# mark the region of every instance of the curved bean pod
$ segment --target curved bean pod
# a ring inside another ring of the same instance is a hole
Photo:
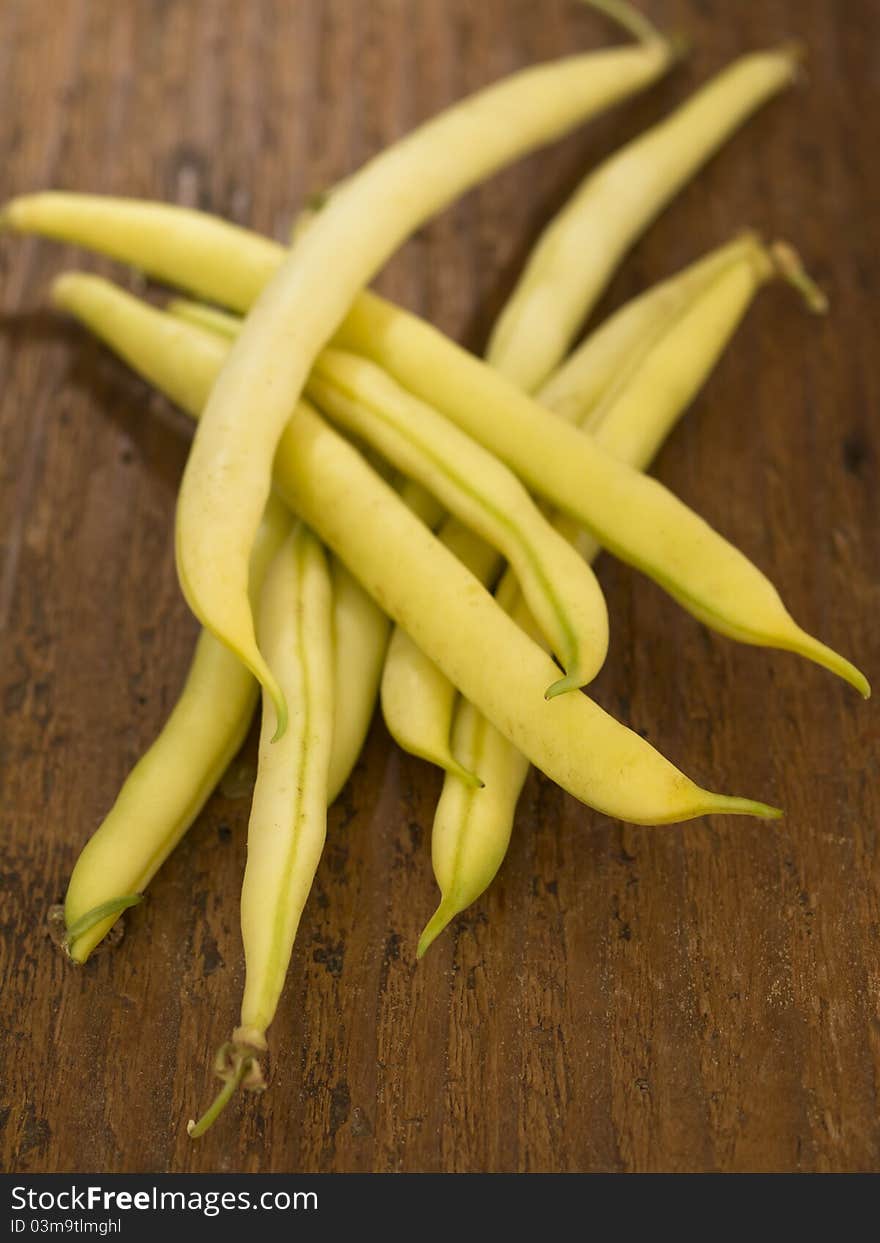
[[[480,784],[480,779],[457,762],[450,745],[451,724],[457,692],[450,682],[413,642],[406,632],[397,625],[393,630],[383,663],[381,677],[381,705],[387,728],[394,739],[405,750],[455,773],[466,786]],[[497,550],[453,517],[444,524],[441,537],[446,545],[483,585],[488,585],[501,568],[502,559]],[[240,330],[241,321],[237,316],[204,304],[180,298],[168,301],[167,310],[176,317],[233,340]],[[409,506],[432,527],[437,517],[421,486],[409,480],[402,496]],[[357,666],[353,664],[346,676],[357,682]],[[357,649],[356,643],[337,647],[337,652]]]
[[[327,778],[333,729],[331,579],[323,551],[315,536],[301,523],[276,557],[268,573],[261,598],[260,635],[276,660],[295,720],[282,740],[274,744],[273,704],[264,696],[258,774],[248,832],[248,856],[242,891],[242,926],[246,963],[246,978],[240,1021],[233,1040],[258,1049],[265,1048],[265,1032],[271,1022],[283,985],[295,934],[322,850],[326,831]]]
[[[637,300],[597,332],[542,389],[540,403],[576,422],[598,398],[603,380],[626,358],[637,335],[647,342],[647,320],[663,315],[664,305],[676,292],[659,288]],[[428,660],[405,638],[393,634],[382,682],[393,685],[399,674],[409,691],[408,698],[398,694],[393,700],[401,715],[389,725],[395,735],[409,739],[410,749],[452,771],[457,766],[449,747],[449,722],[443,714],[452,707],[452,699]],[[715,118],[715,134],[707,133],[702,148],[689,147],[692,167],[676,172],[680,183],[711,153],[705,144],[719,144],[765,96],[769,88],[761,78],[762,62],[748,59],[713,89],[708,88],[675,116],[681,125],[698,126],[701,111],[709,112],[720,103],[732,111],[720,111]],[[548,307],[540,307],[541,324],[537,340],[539,350],[548,329],[558,331],[556,294],[560,278],[566,282],[569,303],[583,299],[583,318],[625,249],[648,221],[641,219],[631,224],[632,234],[610,250],[604,245],[585,267],[583,260],[564,264],[565,271],[547,273]],[[508,362],[494,334],[489,349],[489,360],[520,382],[528,380],[535,340],[530,339],[523,352],[520,339],[512,347]],[[517,289],[495,332],[514,334],[518,320],[528,321],[532,306],[527,297]],[[572,231],[583,226],[584,194],[579,195],[549,228]],[[666,165],[670,154],[656,141],[642,145],[630,144],[639,159],[647,155]],[[693,273],[694,280],[704,279],[719,263],[727,262],[728,252],[706,258]],[[651,214],[660,208],[643,197],[639,206]],[[610,227],[626,229],[616,214]],[[660,187],[670,197],[679,185]],[[588,179],[590,186],[603,175],[601,170]],[[533,325],[529,321],[520,334],[525,338]],[[618,158],[613,155],[603,168],[607,169]],[[722,253],[745,243],[733,242]]]
[[[277,726],[272,698],[264,691],[258,770],[248,830],[248,850],[241,897],[241,923],[246,969],[240,1022],[223,1054],[230,1068],[224,1089],[204,1116],[188,1125],[189,1136],[197,1139],[209,1128],[230,1097],[229,1087],[245,1081],[252,1091],[264,1086],[257,1056],[267,1048],[265,1037],[280,999],[300,919],[314,879],[326,836],[327,780],[333,728],[331,580],[323,550],[314,535],[300,523],[280,549],[269,569],[260,599],[258,635],[290,706],[289,726],[282,739],[272,742]]]
[[[687,610],[712,628],[742,642],[794,651],[837,674],[867,697],[871,690],[863,674],[851,663],[796,625],[770,581],[741,553],[662,485],[617,460],[577,429],[567,425],[496,372],[417,317],[389,304],[373,294],[364,293],[357,301],[336,338],[341,347],[368,355],[416,395],[430,402],[513,469],[527,486],[587,528],[603,547],[652,578]]]
[[[632,300],[596,330],[542,388],[536,399],[570,423],[580,423],[620,374],[632,371],[687,297],[709,281],[712,275],[742,255],[754,251],[756,240],[753,235],[740,238],[717,249],[681,273]],[[451,740],[456,695],[453,687],[398,626],[392,634],[382,675],[382,707],[388,730],[405,749],[461,777]],[[500,568],[483,540],[451,518],[438,530],[438,536],[487,587]]]
[[[590,175],[542,233],[513,292],[496,322],[486,355],[489,363],[528,392],[537,389],[563,358],[579,328],[625,252],[675,194],[753,112],[794,80],[801,60],[801,50],[792,46],[741,56],[664,120],[613,154]]]
[[[363,438],[400,469],[417,480],[468,525],[499,550],[513,566],[532,612],[567,674],[546,688],[548,698],[574,689],[593,679],[607,652],[608,626],[604,598],[592,571],[585,577],[583,561],[545,520],[518,479],[493,457],[422,401],[415,399],[368,360],[329,348],[320,354],[307,384],[307,394],[335,421]]]
[[[543,700],[543,689],[554,674],[553,661],[521,629],[354,449],[304,402],[298,403],[275,454],[275,484],[281,495],[337,555],[395,621],[404,626],[447,677],[538,767],[575,797],[615,818],[653,825],[709,814],[749,814],[771,819],[781,813],[761,802],[709,792],[696,785],[635,732],[629,730],[581,693]],[[155,347],[150,328],[155,312],[144,306],[143,372]],[[120,305],[139,302],[118,289]]]
[[[247,734],[258,696],[258,684],[236,658],[207,632],[201,632],[181,696],[158,736],[126,779],[110,812],[82,850],[72,873],[65,902],[66,947],[73,960],[84,963],[126,907],[140,895],[199,814]],[[123,297],[111,283],[90,275],[70,273],[56,279],[52,300],[89,326],[127,362],[187,412],[197,413],[222,363],[226,347],[214,337],[185,326],[182,337],[178,322],[137,300]],[[336,637],[334,678],[335,722],[328,783],[330,802],[337,797],[360,753],[374,707],[390,625],[386,615],[341,564],[334,561],[333,627]],[[289,530],[290,514],[280,501],[271,497],[252,557],[252,590],[258,595],[267,566]]]
[[[197,414],[229,348],[224,339],[217,338],[218,313],[204,307],[205,315],[192,314],[190,321],[211,329],[197,333],[179,324],[177,314],[173,317],[152,309],[137,300],[120,301],[118,289],[108,281],[82,273],[68,273],[58,278],[53,285],[53,301],[87,324],[136,370],[188,413]],[[336,729],[330,764],[329,791],[331,804],[338,796],[360,754],[373,713],[390,626],[387,617],[342,565],[334,564],[334,629],[340,640],[335,649],[334,693]],[[199,677],[199,695],[207,700],[212,693],[209,679]],[[213,692],[221,704],[225,693],[223,679],[217,681]],[[144,332],[149,332],[154,347],[146,353],[142,346]],[[225,316],[229,326],[223,336],[231,335],[238,320]]]
[[[248,733],[258,695],[257,682],[234,656],[207,632],[201,632],[183,690],[163,729],[129,774],[110,811],[80,853],[70,879],[64,904],[67,952],[74,961],[83,963],[112,927],[124,907],[113,905],[128,896],[140,895],[195,820]],[[290,515],[281,502],[270,497],[251,558],[251,589],[256,599],[270,561],[290,528]],[[101,915],[112,904],[113,911]]]
[[[450,746],[450,733],[456,693],[452,685],[400,627],[395,627],[384,663],[381,685],[381,700],[384,718],[390,733],[402,748],[454,773],[467,785],[481,784],[479,778],[457,762]],[[501,558],[494,548],[455,518],[449,518],[441,533],[444,543],[486,586],[501,568]],[[240,330],[241,321],[228,313],[183,299],[174,299],[167,306],[171,314],[233,339]],[[307,388],[320,407],[332,415],[334,407],[333,389],[323,392],[313,379]],[[616,351],[605,351],[603,358],[608,373],[622,353],[622,342],[615,338]],[[360,419],[353,424],[356,431],[364,430]],[[458,466],[463,466],[460,456],[453,453]],[[472,478],[476,472],[467,468],[464,473]]]
[[[415,395],[434,405],[509,464],[529,486],[594,533],[604,547],[648,574],[706,624],[741,641],[795,651],[838,674],[867,697],[868,681],[852,664],[804,632],[792,621],[771,583],[735,549],[657,483],[621,465],[572,428],[568,428],[493,371],[418,318],[367,292],[357,297],[335,340],[339,347],[367,355],[378,362]],[[279,259],[283,248],[242,231],[210,217],[172,207],[74,195],[38,195],[12,201],[3,218],[18,229],[79,240],[211,299],[228,302],[249,268],[255,285],[264,273],[267,249]],[[106,224],[107,236],[102,246],[100,223]],[[187,245],[177,237],[177,221]]]
[[[484,777],[479,789],[447,772],[435,812],[431,835],[432,869],[442,897],[436,909],[417,942],[417,958],[421,958],[447,925],[486,891],[505,858],[512,833],[517,804],[530,769],[529,761],[467,698],[458,697],[452,714],[451,747],[457,764]],[[500,607],[510,613],[519,596],[512,576],[505,576],[494,595]],[[533,624],[526,614],[518,617],[526,629]]]
[[[271,483],[272,460],[280,437],[317,354],[343,319],[353,298],[413,230],[468,188],[515,158],[559,136],[600,109],[656,77],[670,63],[671,49],[660,40],[633,47],[578,56],[519,72],[453,106],[374,157],[335,194],[303,233],[252,307],[209,398],[187,461],[177,504],[176,539],[178,578],[195,615],[233,650],[269,690],[276,702],[279,737],[285,729],[285,705],[272,673],[257,645],[246,587],[247,559]]]
[[[341,792],[361,752],[371,720],[389,641],[390,624],[388,618],[335,556],[330,560],[333,585],[334,659],[334,732],[328,780],[328,800],[331,805]],[[219,309],[186,299],[172,299],[166,308],[171,315],[228,340],[234,339],[241,330],[241,318]],[[410,490],[407,494],[412,507],[427,505],[423,517],[433,516],[433,501],[424,502]],[[182,401],[186,409],[196,408]]]
[[[638,469],[646,467],[706,379],[761,285],[780,271],[774,248],[768,251],[754,237],[734,249],[722,248],[679,276],[681,297],[670,304],[676,308],[663,332],[648,323],[648,346],[635,349],[636,362],[589,414],[584,425],[604,446]],[[484,787],[476,791],[447,774],[436,811],[432,835],[432,862],[442,901],[421,935],[417,952],[420,958],[448,923],[485,891],[503,861],[511,838],[516,806],[530,767],[521,753],[466,700],[458,700],[452,725],[453,751],[460,763],[474,766],[484,780]],[[540,642],[511,574],[505,574],[495,597]],[[598,544],[564,516],[557,518],[557,528],[578,543],[583,556],[593,559],[600,550]],[[727,251],[726,263],[716,268],[712,261]],[[674,291],[675,278],[659,288]],[[693,281],[700,267],[708,279]]]
[[[399,624],[403,625],[457,687],[545,773],[579,799],[615,817],[641,823],[664,823],[714,811],[769,816],[777,813],[763,805],[700,790],[636,734],[622,726],[581,693],[545,700],[542,692],[553,676],[553,663],[398,498],[355,449],[330,428],[310,407],[300,402],[284,434],[276,456],[276,485],[291,505],[309,523]]]

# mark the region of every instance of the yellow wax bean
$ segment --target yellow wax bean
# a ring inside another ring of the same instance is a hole
[[[126,908],[141,893],[196,818],[247,734],[259,686],[242,664],[207,632],[201,633],[181,697],[162,730],[124,784],[110,813],[84,848],[73,870],[65,905],[68,950],[72,958],[83,963]],[[60,276],[53,286],[53,301],[89,326],[142,375],[189,413],[198,413],[228,347],[207,334],[182,325],[136,299],[127,297],[109,282],[87,274],[73,273]],[[333,626],[336,637],[334,678],[335,722],[328,786],[330,802],[337,797],[361,751],[377,695],[390,622],[350,573],[334,558]],[[252,581],[258,594],[265,569],[290,527],[289,513],[280,501],[271,497],[252,558]],[[148,337],[152,347],[146,352],[142,344]]]
[[[264,1049],[264,1036],[276,1010],[291,953],[294,937],[323,847],[326,829],[327,777],[333,728],[331,580],[323,550],[314,535],[300,524],[272,564],[261,597],[260,635],[276,662],[291,709],[291,726],[281,743],[270,745],[275,729],[273,704],[264,697],[258,773],[248,832],[248,856],[242,891],[242,927],[246,964],[246,979],[237,1041]]]
[[[162,731],[126,778],[113,806],[81,852],[71,875],[64,906],[68,954],[81,964],[108,933],[124,907],[116,906],[120,898],[143,894],[150,881],[193,823],[248,733],[258,695],[257,683],[236,658],[207,632],[201,632],[184,688]],[[280,501],[270,498],[251,557],[251,590],[257,598],[269,563],[290,529],[290,515]],[[173,388],[179,352],[168,369],[170,395]],[[155,341],[156,351],[164,351],[164,339]],[[161,368],[155,369],[152,379],[161,379]],[[192,351],[196,373],[198,349]]]
[[[285,432],[276,455],[276,485],[289,502],[340,557],[399,625],[403,625],[463,694],[470,698],[539,768],[576,797],[617,818],[643,823],[664,823],[714,811],[773,816],[772,808],[699,790],[642,739],[609,716],[583,694],[562,695],[548,701],[542,695],[553,674],[552,661],[497,605],[490,595],[406,507],[357,452],[304,403],[299,404]]]
[[[802,55],[792,46],[741,56],[665,119],[615,153],[587,177],[573,197],[545,229],[496,324],[486,355],[488,362],[528,392],[537,389],[563,358],[583,321],[624,254],[666,204],[736,129],[761,105],[793,81]]]
[[[790,616],[769,580],[741,553],[659,483],[620,462],[589,437],[561,421],[488,366],[453,343],[427,323],[366,292],[357,301],[336,339],[341,347],[366,354],[418,396],[430,402],[513,469],[530,488],[587,528],[605,549],[649,575],[692,614],[716,630],[743,642],[794,651],[837,673],[867,697],[870,689],[865,678],[851,663],[801,629]]]
[[[780,269],[777,246],[767,251],[754,236],[733,247],[723,247],[658,289],[678,297],[664,297],[670,314],[663,331],[646,321],[647,345],[635,345],[633,363],[587,416],[583,427],[594,434],[598,442],[634,467],[645,468],[704,382],[761,285],[775,274],[792,280],[791,261]],[[530,767],[521,753],[465,700],[458,701],[452,724],[453,753],[461,765],[474,765],[485,785],[478,791],[447,774],[432,829],[432,863],[441,894],[440,905],[421,936],[417,953],[420,957],[452,918],[481,896],[499,868],[509,844],[517,802]],[[496,594],[497,601],[537,639],[534,624],[517,591],[514,576],[506,572]],[[583,556],[594,559],[600,546],[564,515],[556,520],[557,529],[578,543]],[[565,382],[556,392],[569,391],[568,409],[578,406],[572,382],[579,372],[571,367]],[[812,286],[806,291],[812,306],[819,304],[818,292]],[[793,282],[803,286],[807,279],[798,266]]]
[[[88,325],[136,370],[190,414],[197,415],[229,349],[225,340],[217,336],[215,315],[192,315],[189,323],[212,330],[195,332],[190,326],[135,299],[121,299],[119,289],[107,280],[82,273],[70,273],[60,276],[53,285],[53,301]],[[369,595],[341,566],[334,567],[334,627],[341,640],[337,646],[334,689],[338,727],[334,735],[329,784],[330,802],[335,801],[359,756],[375,704],[389,628],[388,620]],[[146,353],[142,345],[147,332],[155,347]],[[224,694],[222,679],[214,690],[219,702]],[[207,699],[211,692],[207,683],[198,692]]]
[[[568,694],[546,701],[542,692],[554,675],[554,664],[367,464],[363,457],[305,403],[296,406],[275,457],[275,484],[282,496],[337,555],[390,616],[405,628],[451,681],[537,766],[574,796],[618,819],[657,825],[711,813],[775,816],[780,813],[761,803],[702,790],[643,739],[603,711],[584,694]],[[161,334],[151,334],[152,312],[143,316],[142,361],[133,364],[142,373],[153,366],[147,359],[162,345]],[[118,290],[120,304],[138,302]]]
[[[285,729],[284,700],[258,647],[246,587],[247,558],[270,486],[272,460],[292,405],[301,392],[316,356],[343,319],[353,298],[413,231],[468,188],[512,160],[551,140],[663,72],[672,52],[664,41],[652,40],[638,46],[577,56],[522,71],[456,104],[374,157],[335,194],[299,238],[252,308],[211,393],[186,464],[177,506],[176,543],[178,574],[184,594],[197,617],[235,651],[270,692],[277,707],[279,737]]]
[[[433,404],[511,466],[529,486],[592,531],[605,548],[649,574],[692,613],[716,629],[742,641],[796,651],[839,674],[867,696],[868,682],[850,663],[807,634],[792,621],[771,584],[747,560],[658,484],[617,463],[574,429],[566,427],[490,369],[416,317],[366,292],[357,297],[335,340],[339,347],[371,356],[416,395]],[[181,226],[189,245],[184,249],[162,241],[164,231],[173,236],[179,208],[71,195],[15,199],[3,214],[17,229],[58,235],[100,246],[99,216],[108,227],[104,250],[217,301],[232,300],[222,292],[239,288],[225,273],[233,268],[238,279],[249,266],[257,285],[265,269],[265,248],[274,246],[234,228],[211,218],[184,211]],[[276,263],[283,252],[276,244]]]
[[[739,256],[755,251],[756,238],[746,236],[717,249],[682,273],[635,298],[595,331],[538,393],[539,402],[570,423],[580,423],[617,376],[637,367],[641,358],[689,294],[706,284],[714,274]],[[406,750],[462,777],[461,767],[450,745],[456,692],[449,682],[398,626],[391,636],[382,676],[382,707],[390,733]],[[438,531],[439,536],[454,552],[485,585],[498,575],[499,563],[479,537],[450,518]],[[578,549],[590,540],[572,519],[565,519],[559,527]],[[470,738],[473,731],[463,725],[461,735]],[[462,791],[460,803],[469,806]],[[477,776],[464,779],[474,785]]]
[[[391,639],[382,650],[381,701],[384,718],[391,735],[402,748],[457,773],[466,784],[478,783],[478,778],[457,764],[450,748],[450,725],[457,691],[400,627],[394,627]],[[379,647],[371,642],[374,633],[372,612],[359,609],[352,621],[353,630],[344,643],[337,643],[337,697],[342,683],[368,694],[373,686],[373,666],[369,658]],[[444,542],[482,582],[487,584],[500,568],[502,559],[496,550],[454,518],[449,520]],[[241,320],[227,312],[185,299],[172,299],[166,308],[174,316],[230,339],[240,332]],[[419,484],[408,478],[401,490],[402,500],[430,526],[436,525],[444,512],[439,503]],[[349,579],[354,589],[364,595],[378,619],[388,620],[353,579]],[[335,721],[366,720],[366,712],[350,718],[337,710]],[[352,657],[344,671],[340,670],[339,661],[351,652]],[[331,761],[331,792],[336,788]],[[360,656],[361,644],[366,644],[366,655]],[[362,743],[366,731],[357,731]],[[334,557],[334,566],[341,565]]]
[[[550,696],[574,689],[591,680],[601,667],[607,647],[607,614],[602,593],[592,572],[584,575],[584,562],[545,520],[519,481],[497,460],[422,401],[417,400],[366,359],[328,348],[319,355],[307,386],[308,395],[337,422],[361,436],[440,499],[444,505],[502,552],[513,566],[530,607],[565,670],[565,678],[555,678],[545,692]]]
[[[451,683],[400,627],[394,627],[388,647],[382,646],[381,705],[388,731],[403,749],[457,774],[465,786],[479,784],[478,776],[459,765],[450,747],[450,730],[457,692]],[[353,629],[344,642],[337,641],[337,696],[341,684],[368,691],[372,683],[372,666],[369,657],[378,651],[378,642],[370,646],[372,616],[368,611],[366,633],[359,609],[353,620]],[[493,547],[477,537],[457,519],[450,518],[442,535],[445,545],[486,585],[499,571],[503,559]],[[172,299],[166,308],[172,315],[230,339],[238,335],[242,322],[236,315],[187,299]],[[444,511],[422,486],[409,479],[401,494],[405,502],[432,527]],[[337,730],[342,722],[366,720],[366,712],[352,718],[337,711],[335,718]],[[387,628],[386,616],[370,601],[378,624]],[[330,793],[342,785],[334,780],[331,763]],[[350,655],[345,673],[339,669],[339,661]],[[333,568],[348,573],[334,557]],[[365,595],[357,583],[348,576],[355,590]],[[355,735],[363,743],[364,732],[359,730]],[[362,655],[361,646],[365,641],[368,650]],[[369,671],[364,682],[362,669]]]
[[[334,732],[328,780],[328,801],[332,804],[339,795],[360,755],[373,712],[389,639],[390,624],[388,618],[339,561],[335,557],[330,559],[333,584],[334,652]],[[213,307],[185,299],[173,299],[167,308],[171,315],[228,340],[234,339],[240,331],[242,322],[239,317]],[[426,517],[434,516],[436,503],[428,497],[416,496],[414,490],[407,493],[411,507],[426,506]]]
[[[290,708],[289,726],[282,739],[272,744],[277,725],[272,700],[264,690],[258,770],[248,830],[248,851],[241,898],[241,923],[246,972],[240,1024],[222,1052],[232,1065],[231,1086],[247,1078],[247,1087],[259,1091],[264,1085],[256,1055],[266,1049],[266,1033],[278,1006],[302,913],[312,885],[326,836],[327,781],[333,726],[332,582],[323,550],[314,535],[300,523],[279,551],[268,571],[260,600],[259,639],[275,669]],[[189,1122],[188,1131],[194,1139],[202,1135],[217,1117],[231,1095],[229,1082],[199,1123]]]
[[[482,785],[476,789],[473,782],[464,782],[448,770],[435,813],[431,836],[432,868],[442,899],[420,937],[416,955],[419,959],[455,916],[468,907],[489,887],[505,857],[512,832],[517,803],[529,771],[529,760],[467,699],[459,697],[452,716],[451,738],[453,755],[459,766],[484,776]],[[507,612],[516,605],[519,593],[512,575],[506,575],[495,594],[496,602]],[[526,613],[518,618],[527,629],[534,626]]]

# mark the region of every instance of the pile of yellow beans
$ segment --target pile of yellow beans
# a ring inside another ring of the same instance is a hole
[[[633,42],[525,69],[458,103],[383,151],[297,217],[288,247],[206,214],[168,204],[58,192],[24,194],[5,205],[0,222],[8,232],[39,234],[99,251],[178,290],[161,310],[102,278],[70,271],[56,279],[51,297],[198,423],[177,501],[176,556],[182,591],[203,626],[185,686],[161,733],[136,765],[75,865],[64,904],[64,944],[70,959],[83,964],[127,908],[135,906],[220,781],[261,707],[261,732],[240,905],[246,972],[239,1025],[217,1053],[220,1093],[189,1134],[203,1135],[238,1089],[262,1090],[267,1034],[281,997],[298,926],[324,846],[327,811],[356,764],[378,699],[390,733],[403,748],[445,770],[432,835],[432,863],[441,898],[415,949],[420,958],[453,918],[486,891],[505,856],[520,792],[532,763],[575,797],[611,817],[640,824],[667,824],[711,813],[777,817],[773,806],[703,789],[583,692],[607,655],[609,616],[591,563],[602,547],[647,574],[699,620],[733,639],[800,653],[869,695],[860,670],[798,626],[761,570],[644,470],[705,381],[762,285],[783,278],[819,313],[827,306],[790,246],[744,232],[632,300],[572,349],[580,328],[631,244],[737,127],[794,79],[800,54],[789,46],[743,55],[663,120],[594,168],[540,236],[492,333],[485,361],[471,355],[419,318],[364,288],[396,248],[428,218],[502,166],[656,81],[683,52],[622,0],[587,0],[623,25]]]

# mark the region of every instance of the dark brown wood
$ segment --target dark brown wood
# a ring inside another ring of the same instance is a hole
[[[439,775],[395,750],[378,720],[354,777],[330,817],[329,843],[301,929],[272,1042],[271,1091],[235,1104],[208,1138],[191,1144],[183,1125],[210,1098],[210,1053],[233,1026],[243,977],[237,911],[248,801],[216,797],[129,920],[123,944],[77,971],[51,945],[44,924],[81,846],[175,700],[196,632],[175,584],[172,508],[186,449],[179,419],[82,333],[44,309],[50,277],[84,257],[46,242],[0,240],[2,733],[2,1168],[23,1171],[330,1171],[875,1170],[880,1168],[878,712],[830,676],[789,656],[739,647],[704,630],[640,577],[606,558],[599,564],[613,622],[611,653],[595,696],[706,784],[783,804],[780,826],[716,819],[660,830],[626,828],[590,812],[533,774],[524,796],[509,857],[493,889],[416,966],[416,937],[435,900],[428,839]],[[483,186],[417,235],[383,273],[380,287],[478,349],[536,231],[593,162],[665,111],[736,52],[799,35],[810,49],[808,84],[772,104],[731,142],[637,245],[602,304],[604,311],[748,224],[794,241],[832,297],[833,314],[814,321],[784,288],[763,292],[715,375],[658,462],[658,474],[768,571],[801,621],[880,676],[878,482],[878,300],[877,7],[871,0],[643,1],[658,22],[693,36],[691,59],[659,87]],[[151,196],[199,205],[283,238],[297,204],[446,103],[520,65],[613,39],[609,25],[570,0],[265,0],[4,0],[0,7],[0,144],[3,196],[48,186]]]

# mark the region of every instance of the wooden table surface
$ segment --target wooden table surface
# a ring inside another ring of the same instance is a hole
[[[46,936],[46,909],[61,898],[75,857],[176,698],[197,631],[176,586],[172,546],[173,500],[187,449],[180,418],[78,329],[45,309],[51,276],[86,258],[45,241],[0,240],[2,739],[2,1169],[22,1171],[860,1171],[880,1169],[878,716],[845,685],[795,657],[738,646],[703,629],[642,577],[605,557],[598,566],[612,618],[611,651],[594,696],[703,783],[783,805],[780,825],[714,818],[663,829],[625,827],[591,812],[533,773],[522,801],[510,854],[492,890],[416,965],[415,940],[435,901],[428,842],[439,773],[395,749],[378,717],[353,778],[329,818],[329,838],[271,1037],[271,1090],[235,1103],[209,1136],[193,1145],[183,1124],[214,1092],[208,1061],[235,1022],[243,975],[237,908],[249,799],[216,796],[128,921],[123,943],[76,970]],[[833,314],[813,319],[784,287],[763,291],[711,381],[658,461],[658,475],[748,553],[777,583],[796,618],[880,677],[878,481],[878,320],[877,5],[871,0],[640,0],[657,22],[693,36],[691,59],[655,89],[492,180],[420,232],[391,263],[378,285],[477,350],[541,225],[596,160],[665,112],[736,53],[798,35],[810,48],[808,83],[771,103],[700,175],[634,248],[603,302],[601,313],[748,225],[793,240],[831,296]],[[523,64],[614,40],[612,28],[571,0],[4,0],[0,6],[0,163],[3,195],[50,187],[150,196],[201,206],[283,238],[296,205],[445,104]]]

